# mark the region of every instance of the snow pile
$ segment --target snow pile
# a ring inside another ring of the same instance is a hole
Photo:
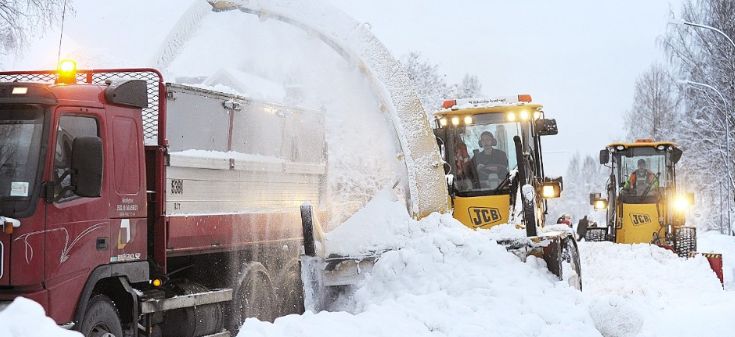
[[[66,330],[58,327],[52,319],[45,316],[45,312],[41,305],[31,300],[20,297],[14,300],[8,307],[0,311],[0,336],[7,337],[44,337],[48,336],[63,337],[81,337],[82,335],[77,332]]]
[[[328,254],[336,254],[346,256],[357,256],[383,250],[401,248],[410,235],[412,222],[406,211],[406,205],[396,197],[391,189],[383,189],[364,207],[351,216],[348,220],[325,235],[325,248]]]
[[[702,253],[717,253],[722,254],[723,262],[723,273],[725,285],[725,288],[729,290],[735,290],[735,237],[724,235],[714,231],[710,231],[708,232],[699,232],[697,240],[698,247],[698,251]]]
[[[542,261],[532,257],[525,264],[493,241],[490,231],[471,231],[449,215],[433,214],[421,221],[405,220],[396,227],[402,227],[393,238],[403,248],[384,253],[364,282],[352,292],[341,297],[339,312],[309,313],[278,318],[273,324],[248,318],[240,332],[240,336],[421,336],[599,336],[580,294],[552,276]],[[388,210],[385,218],[375,218],[380,222],[397,215]],[[363,231],[352,234],[358,238]],[[351,220],[361,220],[359,214]]]
[[[636,245],[615,244],[608,242],[580,242],[580,248],[584,285],[583,295],[589,304],[590,312],[599,331],[605,336],[693,336],[697,335],[718,336],[730,335],[732,330],[717,323],[730,320],[726,313],[735,311],[735,294],[723,291],[718,280],[703,257],[688,259],[679,258],[671,252],[656,246],[642,244]]]

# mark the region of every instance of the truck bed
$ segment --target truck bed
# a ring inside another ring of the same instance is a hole
[[[165,214],[167,221],[167,250],[169,255],[220,250],[263,242],[287,242],[301,239],[299,208],[303,203],[318,205],[323,194],[326,169],[322,116],[320,112],[290,108],[288,113],[278,114],[272,112],[285,107],[202,89],[169,84],[168,114],[167,129],[170,144],[166,168]],[[305,122],[316,122],[305,128]]]

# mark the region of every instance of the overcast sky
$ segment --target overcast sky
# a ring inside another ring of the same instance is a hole
[[[546,139],[544,147],[549,173],[559,175],[565,172],[567,162],[574,152],[594,155],[610,141],[623,139],[622,114],[631,109],[634,81],[652,62],[666,62],[657,40],[667,29],[670,11],[679,12],[682,0],[628,0],[602,1],[579,0],[561,1],[537,0],[490,1],[468,0],[443,1],[437,0],[372,0],[368,1],[328,0],[358,20],[368,22],[373,32],[398,57],[412,51],[419,51],[430,61],[438,64],[450,82],[458,82],[466,72],[479,75],[485,95],[494,96],[530,93],[536,102],[544,104],[547,115],[557,118],[561,134]]]
[[[559,1],[541,0],[453,0],[327,0],[359,21],[368,22],[374,34],[398,57],[417,50],[428,60],[439,65],[449,82],[458,82],[466,72],[478,75],[487,96],[504,96],[522,93],[530,93],[536,102],[544,104],[547,116],[557,118],[561,134],[546,139],[544,148],[550,175],[564,175],[568,161],[575,152],[593,155],[611,140],[622,140],[625,133],[621,115],[631,107],[634,81],[651,63],[666,61],[657,40],[665,32],[671,11],[677,12],[683,0],[626,0],[604,1],[576,0]],[[67,18],[63,52],[79,59],[81,67],[120,66],[141,66],[140,58],[130,54],[151,55],[192,1],[131,1],[102,3],[92,0],[75,0],[76,12]],[[45,68],[55,63],[59,29],[52,29],[7,66],[24,69]],[[151,15],[155,17],[156,28],[151,27]]]

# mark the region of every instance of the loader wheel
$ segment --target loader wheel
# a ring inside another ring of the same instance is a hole
[[[118,313],[112,301],[106,295],[97,295],[90,299],[89,305],[82,320],[80,327],[80,332],[86,337],[123,337],[121,324]]]
[[[300,260],[294,259],[289,262],[277,276],[276,294],[279,302],[279,316],[291,314],[300,314],[304,312],[304,293],[303,284],[301,278]]]
[[[276,299],[269,274],[266,269],[261,263],[255,262],[250,262],[244,268],[233,299],[233,307],[231,321],[231,331],[238,331],[240,327],[244,322],[246,318],[254,317],[262,321],[272,321],[275,319]]]
[[[562,242],[562,279],[566,280],[570,286],[582,292],[582,281],[581,266],[578,247],[575,239],[570,236],[566,236]]]

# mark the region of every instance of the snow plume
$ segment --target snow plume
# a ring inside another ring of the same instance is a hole
[[[433,214],[419,222],[407,218],[393,239],[402,248],[384,253],[364,282],[351,293],[340,298],[338,312],[307,313],[301,316],[293,315],[282,317],[271,323],[248,319],[241,330],[239,336],[419,336],[599,336],[580,294],[552,276],[542,261],[532,257],[525,263],[494,242],[491,231],[471,231],[449,215]]]
[[[36,302],[25,298],[20,297],[16,299],[4,310],[0,309],[0,336],[7,337],[44,337],[48,336],[63,337],[83,337],[80,333],[63,329],[58,326],[51,318],[46,317],[42,306]]]

